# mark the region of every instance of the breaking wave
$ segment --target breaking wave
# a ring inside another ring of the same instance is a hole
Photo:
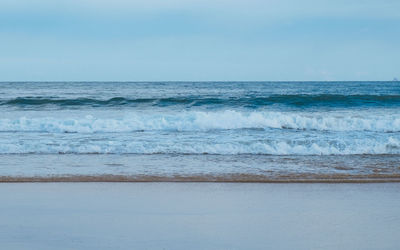
[[[158,142],[129,140],[114,140],[111,138],[104,140],[88,140],[84,143],[80,143],[84,140],[75,138],[58,140],[28,140],[23,143],[16,141],[3,142],[0,146],[0,154],[105,154],[206,154],[229,155],[245,154],[280,155],[355,155],[366,154],[370,155],[395,154],[400,154],[400,139],[391,136],[380,140],[372,139],[358,139],[354,140],[346,139],[326,140],[322,139],[318,140],[309,140],[305,139],[295,140],[271,140],[249,141],[232,141],[223,143],[210,141],[190,141],[184,142],[175,140],[172,135],[171,140]]]
[[[62,133],[66,132],[75,133],[99,133],[103,132],[110,133],[157,130],[180,131],[198,131],[217,130],[240,129],[284,129],[307,130],[334,131],[364,131],[387,132],[400,132],[400,114],[383,114],[378,116],[368,115],[367,113],[351,114],[330,113],[294,112],[289,112],[257,111],[251,112],[229,111],[208,112],[192,111],[187,112],[164,114],[159,113],[151,114],[132,113],[123,117],[118,119],[114,118],[96,118],[90,115],[79,118],[57,118],[53,117],[33,118],[22,117],[15,119],[0,119],[0,132],[41,132]]]
[[[161,106],[159,107],[176,105],[195,106],[211,105],[229,107],[243,106],[248,107],[260,107],[278,104],[297,107],[321,106],[334,107],[371,106],[387,106],[400,105],[400,95],[350,95],[328,94],[316,94],[276,95],[266,96],[230,97],[223,98],[215,97],[193,96],[158,98],[135,98],[115,97],[107,99],[98,99],[85,97],[66,99],[50,97],[19,97],[12,99],[4,100],[0,100],[0,105],[5,106],[30,107],[31,106],[48,106],[69,107],[73,106],[106,107],[135,106],[140,105]]]

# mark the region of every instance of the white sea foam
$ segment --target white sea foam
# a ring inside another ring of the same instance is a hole
[[[40,138],[35,140],[29,139],[10,138],[0,144],[0,154],[37,153],[41,153],[56,154],[60,153],[75,154],[159,154],[221,154],[225,155],[242,154],[260,154],[283,155],[341,155],[364,154],[400,154],[400,137],[388,136],[379,139],[375,138],[352,139],[348,138],[329,140],[323,138],[316,140],[301,139],[271,140],[224,140],[224,142],[217,142],[210,140],[201,140],[201,138],[196,138],[189,140],[176,139],[172,134],[167,140],[159,140],[157,137],[155,140],[141,139],[136,140],[117,138],[109,134],[109,136],[101,139],[97,138],[88,138],[84,137],[79,139],[66,137],[58,138]]]
[[[14,119],[0,119],[0,132],[21,131],[29,132],[27,131],[58,133],[70,132],[77,133],[122,132],[129,132],[141,130],[208,131],[206,130],[240,129],[248,128],[261,129],[287,129],[310,130],[345,131],[365,131],[388,132],[400,132],[400,114],[390,114],[372,115],[365,112],[356,114],[349,113],[297,112],[256,111],[252,112],[228,111],[210,112],[188,111],[186,112],[167,114],[150,114],[132,113],[120,118],[98,118],[88,115],[84,117],[76,118],[60,117],[51,117],[33,118],[21,117]]]

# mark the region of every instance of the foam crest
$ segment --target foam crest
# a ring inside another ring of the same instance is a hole
[[[15,119],[0,119],[0,132],[16,132],[14,131],[31,132],[64,133],[64,132],[77,133],[126,132],[156,130],[191,131],[224,130],[229,129],[287,129],[310,130],[345,131],[365,131],[388,132],[400,132],[400,114],[385,114],[372,116],[367,113],[358,113],[357,115],[323,112],[313,113],[258,111],[250,112],[228,111],[211,112],[189,111],[188,112],[165,114],[150,114],[132,113],[120,118],[96,118],[89,115],[85,117],[77,118],[57,118],[53,117],[33,118],[22,117]]]
[[[209,141],[197,141],[183,142],[172,139],[164,142],[115,140],[91,141],[84,143],[77,143],[74,139],[68,140],[65,139],[56,141],[52,140],[47,141],[42,139],[42,141],[27,140],[23,143],[19,143],[15,140],[2,143],[0,146],[0,154],[19,154],[23,153],[58,154],[166,154],[214,154],[225,155],[248,154],[285,155],[332,155],[385,154],[400,154],[400,142],[399,138],[391,137],[380,140],[371,139],[343,140],[334,140],[330,141],[322,140],[313,141],[304,139],[298,140],[242,141],[234,141],[221,143]]]

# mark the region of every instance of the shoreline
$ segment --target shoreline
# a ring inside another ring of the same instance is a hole
[[[279,176],[275,177],[259,175],[249,175],[239,174],[237,175],[221,175],[217,176],[209,175],[187,176],[149,176],[145,175],[139,176],[109,175],[80,175],[58,176],[30,176],[26,177],[22,176],[0,176],[0,183],[77,183],[133,183],[217,183],[400,183],[400,175],[361,175],[357,176],[345,175],[300,175],[298,176],[294,175],[289,177],[285,176]]]

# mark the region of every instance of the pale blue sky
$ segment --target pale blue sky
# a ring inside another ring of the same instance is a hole
[[[99,0],[0,0],[0,81],[44,81],[105,80],[136,81],[191,80],[195,81],[216,80],[390,80],[394,77],[400,78],[400,0],[333,0],[329,1],[293,0],[253,0],[241,1],[153,0],[141,1],[115,0],[111,1]]]

